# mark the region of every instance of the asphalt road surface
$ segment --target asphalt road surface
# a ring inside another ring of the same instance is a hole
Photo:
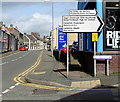
[[[2,92],[11,87],[12,86],[14,86],[16,84],[13,80],[13,78],[27,69],[33,65],[37,59],[40,53],[40,51],[22,51],[18,53],[8,57],[3,58],[2,61]]]

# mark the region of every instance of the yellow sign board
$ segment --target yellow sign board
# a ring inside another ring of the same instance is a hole
[[[98,33],[92,33],[92,40],[93,42],[97,42],[98,40]]]

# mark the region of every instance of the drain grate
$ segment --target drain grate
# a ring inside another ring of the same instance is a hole
[[[50,94],[55,94],[59,91],[58,90],[54,90],[44,89],[35,89],[31,92],[34,92],[31,94],[35,95],[39,95]]]

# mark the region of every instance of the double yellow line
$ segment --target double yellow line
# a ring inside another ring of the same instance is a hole
[[[29,86],[34,87],[46,89],[59,90],[75,90],[75,88],[65,88],[50,86],[42,85],[30,83],[28,83],[22,80],[22,78],[23,78],[29,73],[36,68],[39,64],[41,60],[42,55],[43,51],[38,58],[34,65],[33,65],[25,71],[21,73],[15,77],[14,76],[14,81],[20,84]]]
[[[68,88],[66,87],[65,89],[64,87],[55,87],[55,86],[40,85],[40,84],[28,83],[22,80],[22,78],[24,78],[27,74],[30,73],[32,70],[34,70],[39,64],[41,60],[42,55],[43,51],[41,53],[36,62],[35,62],[36,63],[29,68],[27,70],[18,75],[16,77],[14,77],[14,81],[22,85],[30,86],[30,87],[42,88],[42,89],[51,89],[51,90],[67,90],[68,92],[69,90],[89,90],[86,88],[86,89],[83,89],[83,88],[71,88],[71,87],[70,88],[69,87]],[[90,90],[103,90],[103,89],[90,89]],[[109,90],[109,89],[106,89],[106,90]],[[104,89],[105,90],[105,89]]]
[[[15,77],[14,76],[14,81],[18,82],[18,83],[22,82],[25,83],[20,79],[29,73],[36,68],[39,64],[41,60],[42,54],[38,57],[38,58],[34,65],[33,65],[25,71],[21,73]],[[42,51],[42,53],[43,53],[43,52]]]

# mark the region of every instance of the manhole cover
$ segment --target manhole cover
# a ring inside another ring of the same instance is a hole
[[[55,94],[59,91],[58,90],[54,90],[44,89],[34,89],[33,91],[33,95],[37,95],[50,94]]]

